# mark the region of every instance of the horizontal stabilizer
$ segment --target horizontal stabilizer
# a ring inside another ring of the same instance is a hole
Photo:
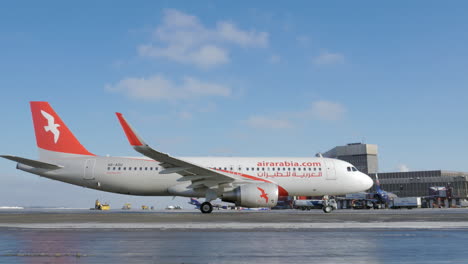
[[[7,155],[0,155],[0,157],[14,161],[15,161],[22,164],[36,168],[46,169],[53,170],[62,168],[62,166],[52,164],[34,160],[24,158],[15,156]]]

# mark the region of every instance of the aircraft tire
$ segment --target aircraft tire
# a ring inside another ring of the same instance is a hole
[[[213,207],[211,203],[209,202],[205,202],[200,205],[200,211],[205,214],[210,213],[213,211]]]
[[[323,206],[323,211],[326,213],[331,213],[333,210],[334,209],[330,206],[325,206],[324,208]]]

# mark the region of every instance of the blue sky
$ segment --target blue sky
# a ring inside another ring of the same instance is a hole
[[[227,2],[151,1],[130,2],[108,1],[73,3],[58,1],[36,3],[20,1],[0,4],[0,86],[2,91],[0,152],[33,158],[37,156],[28,102],[32,100],[48,100],[74,133],[91,152],[102,155],[134,155],[121,130],[113,112],[122,111],[146,140],[159,150],[181,156],[310,156],[338,145],[354,142],[379,144],[380,171],[441,169],[468,171],[467,115],[468,111],[468,22],[466,2],[407,1],[382,3],[373,1],[349,2],[324,2],[296,1],[291,5],[266,1],[231,3]],[[15,170],[13,162],[1,160],[0,175],[3,182],[0,197],[5,203],[27,205],[40,203],[48,205],[86,206],[96,198],[107,199],[118,204],[124,201],[164,204],[172,202],[167,199],[131,197],[102,193],[44,179]]]

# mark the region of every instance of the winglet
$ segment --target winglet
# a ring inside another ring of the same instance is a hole
[[[135,146],[142,146],[147,144],[137,135],[135,131],[128,123],[121,113],[116,113],[118,119],[125,133],[130,144],[130,145]]]

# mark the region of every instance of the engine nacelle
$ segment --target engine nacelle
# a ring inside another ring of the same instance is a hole
[[[237,206],[250,207],[272,207],[276,206],[278,199],[279,194],[278,185],[271,183],[261,183],[257,184],[246,184],[238,187],[229,192],[225,192],[222,196],[222,201],[235,203]]]

